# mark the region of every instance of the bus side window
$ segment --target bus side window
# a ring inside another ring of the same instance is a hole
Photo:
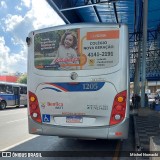
[[[23,87],[20,87],[20,94],[24,94],[23,91]]]
[[[20,94],[27,94],[27,88],[25,87],[20,87]]]
[[[24,94],[27,94],[27,87],[24,87]]]
[[[12,94],[13,93],[13,89],[11,85],[6,85],[6,91],[4,91],[8,94]]]
[[[19,87],[13,87],[14,93],[14,95],[19,95]]]
[[[0,93],[5,93],[5,85],[4,84],[0,84]]]

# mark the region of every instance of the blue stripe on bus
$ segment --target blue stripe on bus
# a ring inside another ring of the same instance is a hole
[[[76,83],[45,83],[52,86],[53,87],[45,87],[42,89],[48,89],[57,90],[57,92],[63,91],[72,92],[78,92],[82,91],[80,92],[93,91],[97,91],[99,90],[104,86],[105,82],[80,82]]]
[[[19,97],[21,96],[10,94],[0,94],[0,98],[4,99],[5,100],[14,100],[18,98]]]

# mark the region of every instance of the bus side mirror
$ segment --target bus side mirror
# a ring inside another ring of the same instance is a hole
[[[29,46],[31,42],[31,38],[30,37],[26,37],[26,42],[28,46]]]

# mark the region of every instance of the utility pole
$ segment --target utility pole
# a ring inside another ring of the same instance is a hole
[[[143,35],[142,48],[142,52],[143,50],[142,55],[142,74],[141,89],[141,107],[145,107],[145,90],[146,74],[146,60],[147,44],[147,26],[148,10],[148,0],[143,0]]]

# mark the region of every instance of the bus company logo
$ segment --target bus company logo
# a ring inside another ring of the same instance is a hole
[[[44,108],[46,107],[46,103],[45,102],[41,102],[41,108],[45,109]]]
[[[47,102],[47,106],[50,107],[63,107],[63,103],[57,102]]]

